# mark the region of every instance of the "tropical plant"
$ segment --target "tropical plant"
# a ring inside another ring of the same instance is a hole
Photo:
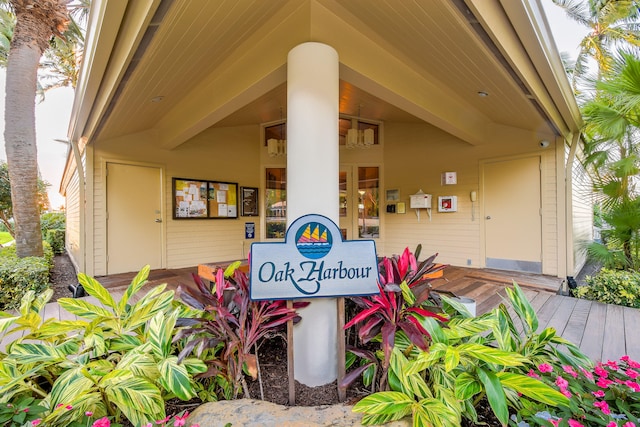
[[[208,285],[197,275],[193,276],[198,290],[181,286],[177,289],[179,297],[186,303],[195,309],[203,311],[203,316],[196,318],[187,318],[179,319],[177,326],[187,326],[177,333],[175,339],[186,339],[186,343],[179,355],[179,362],[193,352],[208,364],[208,371],[197,378],[215,378],[215,383],[226,398],[236,398],[242,388],[245,397],[250,397],[244,376],[245,371],[255,380],[258,375],[259,363],[257,353],[257,348],[261,339],[275,332],[289,321],[299,320],[296,310],[309,304],[305,302],[295,302],[289,309],[284,301],[251,301],[247,275],[238,269],[240,261],[230,264],[226,269],[219,268],[216,273],[215,281]]]
[[[365,372],[365,384],[369,384],[375,376],[376,372],[380,372],[378,390],[385,390],[391,353],[398,334],[404,334],[413,345],[423,350],[427,350],[429,343],[429,334],[422,325],[422,318],[429,317],[445,322],[447,318],[437,313],[438,309],[429,299],[432,279],[429,275],[442,270],[446,266],[434,264],[437,253],[418,264],[417,260],[421,250],[420,244],[413,255],[406,247],[401,256],[383,257],[379,262],[379,294],[369,297],[349,297],[362,310],[344,325],[344,329],[360,324],[357,330],[360,341],[365,344],[375,339],[381,340],[382,362],[378,367],[377,358],[374,352],[348,347],[349,353],[363,358],[366,362],[346,375],[342,385],[346,385]],[[350,366],[355,360],[349,357]]]
[[[45,411],[42,416],[43,424],[49,426],[69,426],[83,418],[86,412],[91,412],[98,417],[110,417],[117,422],[124,416],[136,426],[165,418],[164,399],[177,397],[186,401],[194,396],[192,375],[204,372],[207,367],[198,359],[177,360],[177,348],[172,345],[176,318],[197,314],[180,303],[173,301],[173,291],[164,291],[165,285],[156,286],[134,303],[133,299],[145,284],[149,269],[147,265],[132,281],[120,301],[115,301],[106,289],[94,279],[80,273],[79,279],[85,290],[97,304],[84,299],[60,298],[58,302],[62,308],[77,316],[78,320],[42,319],[41,312],[53,293],[50,289],[37,297],[30,291],[23,300],[18,314],[0,313],[0,332],[5,332],[5,336],[23,332],[22,336],[8,343],[0,361],[0,401],[8,402],[26,395],[41,398]]]
[[[600,75],[604,75],[612,69],[614,52],[619,48],[626,48],[637,49],[640,45],[640,37],[638,33],[638,24],[640,2],[636,0],[553,0],[553,3],[562,8],[569,19],[575,21],[586,28],[588,32],[580,43],[580,50],[571,74],[572,84],[577,92],[579,80],[584,77],[588,69],[588,60],[593,59],[598,66]]]
[[[603,233],[604,242],[591,245],[589,249],[591,256],[614,268],[626,268],[637,269],[640,265],[637,260],[638,243],[640,227],[640,200],[635,187],[640,164],[639,126],[640,122],[640,99],[637,95],[640,91],[640,59],[628,54],[623,54],[615,58],[612,72],[596,84],[593,98],[583,106],[582,111],[585,118],[585,165],[594,183],[596,201],[600,204],[603,220],[612,228]]]
[[[557,368],[547,364],[542,364],[530,372],[530,376],[558,390],[569,399],[569,404],[552,407],[542,404],[533,405],[513,415],[510,425],[525,427],[531,425],[561,425],[568,425],[572,427],[582,427],[595,425],[631,427],[640,425],[640,385],[638,380],[640,376],[640,363],[624,355],[620,360],[597,364],[593,369],[581,369],[577,370],[570,366],[564,366]]]
[[[613,304],[636,308],[640,308],[640,272],[632,271],[627,271],[611,270],[603,268],[594,276],[587,276],[585,279],[587,286],[580,286],[573,291],[573,295],[576,297],[609,304]]]

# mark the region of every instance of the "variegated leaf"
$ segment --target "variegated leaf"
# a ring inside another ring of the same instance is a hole
[[[98,281],[93,278],[86,275],[87,274],[80,273],[78,275],[79,281],[82,286],[87,294],[94,297],[99,301],[105,306],[113,309],[117,308],[115,302],[109,291],[102,286]]]
[[[352,409],[353,412],[356,412],[370,414],[391,414],[405,411],[415,402],[411,397],[399,392],[387,391],[385,392],[380,392],[367,396],[356,403]]]
[[[482,391],[482,385],[477,379],[467,372],[463,372],[455,378],[455,397],[461,400],[469,399]]]
[[[137,376],[143,376],[153,380],[157,379],[160,375],[156,361],[153,358],[151,354],[147,354],[143,349],[139,348],[135,350],[125,353],[117,364],[117,371],[128,371]]]
[[[50,395],[50,407],[54,408],[59,404],[67,405],[68,402],[75,401],[78,397],[91,392],[95,390],[95,386],[92,380],[85,375],[82,367],[77,367],[77,368],[64,371],[54,383]]]
[[[87,325],[87,321],[56,320],[53,318],[48,318],[32,335],[33,339],[47,340],[61,336],[67,336],[71,332],[84,329]]]
[[[414,410],[413,427],[419,427],[431,425],[437,427],[456,427],[461,425],[461,419],[457,412],[452,409],[439,400],[432,398],[420,400],[417,405],[414,405]]]
[[[131,282],[125,291],[122,297],[117,305],[117,311],[120,316],[125,312],[126,307],[130,300],[132,296],[139,292],[142,287],[146,284],[147,280],[150,270],[150,265],[146,265],[141,269]]]
[[[164,409],[164,402],[158,388],[149,381],[140,377],[128,376],[130,377],[119,378],[104,382],[106,395],[110,402],[114,403],[122,412],[133,425],[144,425],[149,422],[164,418],[165,414]]]
[[[113,314],[104,308],[90,303],[83,299],[63,298],[56,300],[61,307],[70,313],[85,318],[93,320],[97,318],[109,318],[113,317]]]
[[[517,353],[504,351],[479,344],[471,343],[466,343],[458,345],[457,347],[461,356],[469,356],[474,359],[478,359],[488,363],[492,363],[504,366],[519,366],[529,361],[527,358]]]
[[[172,333],[175,327],[177,316],[177,311],[173,311],[167,315],[163,312],[158,312],[151,320],[146,330],[147,339],[150,343],[153,351],[158,358],[165,358],[169,356],[171,349]]]
[[[174,291],[168,291],[154,296],[153,298],[148,298],[146,297],[137,302],[132,308],[128,318],[126,318],[124,329],[130,331],[134,330],[148,321],[160,311],[165,311],[169,309],[173,300],[174,295]]]
[[[195,394],[192,385],[190,377],[185,366],[177,363],[177,357],[173,356],[161,361],[158,366],[160,373],[159,382],[166,390],[171,392],[182,400],[190,400]]]
[[[25,293],[21,300],[20,304],[19,311],[22,316],[26,316],[31,310],[31,306],[33,301],[35,298],[35,292],[31,290]]]
[[[0,312],[0,335],[4,334],[14,323],[19,317],[5,312]]]
[[[538,380],[525,375],[506,372],[498,372],[496,375],[503,386],[510,388],[524,395],[543,403],[554,406],[569,404],[569,399],[558,391]]]
[[[486,315],[480,317],[464,318],[452,318],[447,324],[447,328],[443,328],[445,334],[449,340],[454,340],[474,336],[489,330],[495,325],[496,321],[488,316]]]
[[[415,396],[419,399],[432,396],[431,392],[425,381],[419,373],[406,374],[406,373],[409,362],[405,356],[396,348],[394,348],[391,357],[391,361],[390,370],[392,370],[402,383],[404,393],[411,396]]]
[[[195,358],[187,358],[182,360],[181,364],[185,367],[190,375],[194,375],[208,371],[207,370],[207,366],[201,359]]]
[[[32,343],[21,343],[13,345],[11,353],[8,357],[17,360],[22,364],[29,364],[33,363],[44,364],[49,364],[62,361],[66,358],[66,354],[62,353],[54,346],[50,344]]]
[[[36,296],[31,306],[32,310],[33,310],[39,313],[41,312],[43,307],[47,304],[53,295],[54,292],[52,288],[48,288]]]

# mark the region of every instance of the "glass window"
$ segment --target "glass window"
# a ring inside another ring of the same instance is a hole
[[[379,238],[379,174],[378,167],[358,167],[358,226],[360,238]]]
[[[339,171],[339,217],[347,217],[347,173],[343,171]]]
[[[266,228],[266,238],[285,238],[287,216],[286,207],[286,168],[266,168],[265,210]]]

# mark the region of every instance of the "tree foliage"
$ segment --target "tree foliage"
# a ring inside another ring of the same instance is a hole
[[[11,189],[7,163],[0,161],[0,221],[7,229],[11,235],[15,237],[13,224],[11,220],[13,216],[12,210],[11,193]],[[40,178],[38,180],[38,191],[37,193],[38,203],[41,213],[49,208],[49,201],[47,193],[47,189],[50,184]]]

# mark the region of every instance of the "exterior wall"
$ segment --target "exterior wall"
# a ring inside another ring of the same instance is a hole
[[[592,183],[587,173],[579,161],[575,161],[573,165],[572,176],[572,184],[573,202],[572,206],[573,228],[573,243],[574,267],[573,275],[576,276],[585,264],[587,259],[587,255],[585,246],[589,243],[593,241],[593,206]]]
[[[79,181],[77,168],[75,172],[67,184],[65,189],[66,205],[65,209],[66,219],[66,232],[65,241],[66,249],[77,270],[81,263],[81,259],[83,255],[81,249],[81,241],[80,237],[81,229],[81,221],[80,219],[82,214],[81,210]]]
[[[407,214],[384,214],[386,226],[383,234],[385,255],[400,253],[407,246],[412,250],[421,243],[423,256],[438,252],[438,262],[461,266],[484,267],[482,196],[480,189],[480,161],[526,155],[541,156],[542,214],[542,257],[544,274],[557,275],[558,265],[556,178],[556,162],[553,148],[539,149],[535,135],[513,129],[497,128],[493,131],[494,138],[484,146],[472,146],[432,126],[425,124],[385,123],[385,152],[384,159],[385,189],[399,189],[402,202],[406,202]],[[419,221],[414,210],[409,208],[409,196],[421,190],[433,196],[432,220],[423,209]],[[458,211],[454,213],[437,213],[437,197],[453,195],[458,196]],[[441,173],[446,171],[457,171],[457,185],[441,186]],[[471,191],[478,191],[478,201],[472,205],[469,195]]]
[[[163,191],[165,203],[163,215],[164,221],[166,268],[178,268],[192,266],[202,263],[246,258],[253,240],[245,240],[244,229],[245,222],[254,222],[256,226],[256,235],[260,236],[260,223],[257,217],[240,217],[236,219],[176,220],[172,219],[172,177],[235,182],[240,186],[259,187],[261,174],[259,142],[261,129],[256,125],[230,128],[212,128],[203,132],[186,143],[173,150],[158,149],[154,144],[154,135],[147,133],[126,136],[102,145],[99,141],[94,147],[94,213],[95,219],[93,235],[95,250],[93,261],[95,275],[105,274],[107,269],[106,258],[106,198],[104,168],[107,162],[127,162],[141,164],[159,165],[164,169],[165,179]]]
[[[383,147],[369,150],[343,150],[340,164],[359,165],[379,165],[381,169],[381,237],[375,244],[380,255],[398,254],[407,247],[413,250],[418,243],[423,245],[423,256],[438,252],[438,261],[454,265],[480,267],[484,265],[482,214],[482,195],[479,187],[481,161],[525,155],[541,156],[542,162],[542,229],[543,273],[557,275],[558,263],[556,196],[556,165],[554,149],[540,150],[536,135],[516,129],[496,127],[493,131],[494,139],[485,145],[473,146],[428,124],[386,122],[384,126]],[[246,258],[253,241],[244,239],[244,222],[255,222],[257,236],[261,235],[261,218],[253,217],[234,220],[172,220],[172,201],[171,186],[173,177],[237,182],[239,186],[260,187],[260,203],[263,207],[263,167],[285,164],[283,158],[269,158],[260,143],[260,128],[256,125],[227,128],[210,128],[174,150],[159,150],[154,144],[154,135],[147,133],[132,135],[94,145],[94,216],[93,237],[95,244],[94,275],[106,273],[106,250],[104,165],[110,161],[154,164],[162,166],[165,172],[165,209],[164,213],[166,268],[191,267],[199,263]],[[414,209],[409,208],[409,196],[420,190],[433,195],[432,220],[423,209],[419,222]],[[406,202],[406,214],[386,214],[384,196],[386,189],[399,189],[401,202]],[[458,212],[445,214],[437,212],[437,196],[458,196]],[[458,185],[440,186],[441,172],[457,171]],[[478,191],[478,200],[473,207],[469,197],[471,191]]]

